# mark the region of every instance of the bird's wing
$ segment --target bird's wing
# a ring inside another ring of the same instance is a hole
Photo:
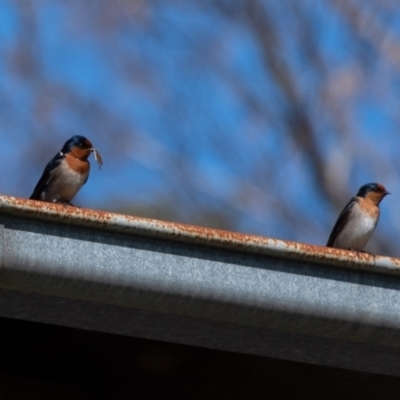
[[[64,153],[59,152],[47,165],[32,194],[29,199],[37,200],[41,200],[41,195],[43,191],[52,179],[56,170],[64,159]]]
[[[88,161],[88,168],[89,166],[88,171],[85,181],[83,183],[84,186],[88,180],[89,176],[90,168],[90,164]]]
[[[358,201],[357,197],[353,197],[345,207],[339,216],[337,221],[332,231],[328,240],[327,247],[332,247],[337,237],[342,230],[346,224],[348,222],[351,211],[354,206]]]

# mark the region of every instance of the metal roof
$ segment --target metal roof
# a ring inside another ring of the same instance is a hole
[[[0,316],[144,338],[350,369],[399,376],[400,348],[398,338],[400,328],[399,259],[352,252],[286,241],[60,205],[0,196]]]

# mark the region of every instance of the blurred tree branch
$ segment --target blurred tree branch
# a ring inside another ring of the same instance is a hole
[[[397,7],[394,1],[325,0],[247,1],[201,0],[188,3],[178,0],[165,1],[121,0],[114,2],[100,0],[96,3],[70,2],[15,2],[20,21],[16,40],[4,53],[10,82],[17,82],[13,88],[1,86],[4,109],[12,110],[3,122],[22,143],[21,157],[30,157],[38,172],[49,159],[49,147],[58,148],[63,140],[72,134],[83,133],[95,138],[104,147],[111,171],[117,173],[121,165],[132,170],[119,192],[104,195],[104,208],[108,197],[114,208],[158,217],[219,227],[324,244],[338,212],[365,180],[397,181],[399,164],[378,149],[373,160],[368,161],[370,150],[377,148],[377,139],[365,134],[358,109],[369,100],[378,108],[390,103],[384,110],[398,123],[398,98],[389,90],[399,78],[400,41],[397,34],[385,20]],[[63,33],[73,44],[87,40],[97,57],[97,67],[108,71],[98,86],[116,87],[112,95],[89,95],[66,80],[49,75],[46,68],[43,20],[44,8],[59,6],[65,22]],[[373,251],[393,253],[397,247],[388,234],[373,243]],[[18,177],[21,187],[27,184],[28,171]],[[152,178],[138,180],[140,173]],[[15,98],[16,86],[23,95]],[[44,147],[42,137],[50,138]],[[22,107],[19,98],[25,99]]]

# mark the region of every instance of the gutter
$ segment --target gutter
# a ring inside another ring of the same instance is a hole
[[[0,316],[216,349],[368,372],[400,376],[400,279],[400,260],[392,258],[211,229],[9,197],[0,195]]]

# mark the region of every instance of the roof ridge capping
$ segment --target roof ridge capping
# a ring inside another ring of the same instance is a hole
[[[171,240],[203,246],[210,246],[227,250],[252,253],[282,258],[336,266],[345,268],[371,270],[380,273],[400,275],[400,259],[383,256],[377,256],[367,253],[357,252],[265,237],[184,224],[144,218],[121,214],[68,206],[60,204],[43,202],[8,196],[0,195],[0,225],[2,215],[9,215],[15,217],[39,219],[40,220],[104,230],[126,234],[140,235]]]

